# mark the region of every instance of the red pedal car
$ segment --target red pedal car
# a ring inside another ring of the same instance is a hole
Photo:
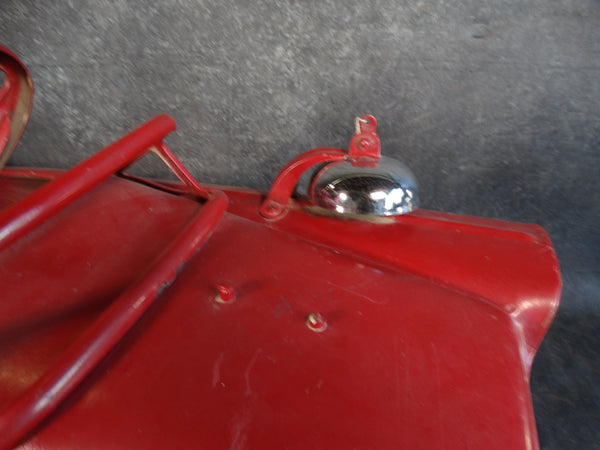
[[[68,171],[5,167],[0,174],[0,448],[62,449],[69,448],[278,448],[535,449],[538,445],[529,382],[532,359],[557,310],[561,287],[559,268],[550,240],[541,227],[416,209],[419,196],[414,178],[404,166],[381,157],[374,117],[359,118],[348,150],[319,148],[300,155],[283,168],[268,194],[248,189],[198,184],[162,141],[175,127],[174,120],[163,114]],[[26,125],[34,89],[27,70],[8,49],[1,49],[0,66],[6,75],[0,97],[0,162],[4,165]],[[149,152],[160,156],[181,182],[161,182],[129,176],[127,168]],[[315,167],[306,195],[294,191],[302,175]]]

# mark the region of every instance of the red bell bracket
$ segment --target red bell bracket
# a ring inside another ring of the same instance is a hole
[[[361,118],[355,118],[355,133],[350,142],[349,147],[349,153],[356,161],[360,161],[362,159],[367,159],[368,162],[380,160],[380,141],[376,131],[376,125],[377,125],[375,117],[371,115],[366,115]]]
[[[366,115],[355,120],[356,131],[350,142],[348,151],[340,149],[322,147],[310,150],[298,156],[287,163],[277,176],[269,192],[261,205],[260,214],[267,219],[274,220],[280,219],[287,213],[292,194],[302,175],[310,168],[320,163],[346,161],[358,166],[370,166],[377,163],[380,159],[380,141],[376,131],[376,119],[371,115]]]
[[[17,144],[28,121],[33,101],[33,82],[25,65],[7,48],[0,46],[0,71],[4,72],[4,81],[0,89],[0,169],[5,165]]]

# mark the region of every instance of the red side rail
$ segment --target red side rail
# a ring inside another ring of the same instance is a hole
[[[193,255],[210,235],[227,207],[227,197],[221,192],[208,193],[201,188],[187,171],[160,141],[169,132],[175,129],[175,123],[171,117],[164,115],[154,119],[41,188],[0,215],[0,251],[20,238],[48,218],[116,172],[121,171],[147,151],[157,152],[182,181],[188,185],[190,192],[200,197],[209,198],[196,215],[163,253],[153,262],[145,276],[136,284],[130,287],[114,301],[111,305],[53,364],[38,380],[0,414],[0,449],[6,449],[16,444],[59,405],[119,341],[167,287],[173,283],[180,269]]]
[[[42,187],[20,202],[0,213],[0,251],[21,238],[40,224],[114,174],[121,171],[149,151],[157,153],[163,160],[188,187],[190,192],[202,198],[208,198],[207,192],[198,185],[189,173],[161,141],[165,136],[176,129],[175,121],[169,115],[159,115],[98,153],[79,164],[55,180]]]

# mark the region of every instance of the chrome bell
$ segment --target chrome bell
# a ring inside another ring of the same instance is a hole
[[[418,207],[418,189],[416,179],[412,173],[406,166],[392,158],[382,156],[375,166],[356,166],[348,162],[338,162],[330,163],[316,172],[311,183],[310,193],[313,203],[323,208],[342,214],[388,216],[403,214],[410,212]]]
[[[418,207],[418,189],[415,177],[405,165],[391,158],[380,156],[380,142],[376,132],[376,121],[373,116],[368,115],[355,119],[355,134],[350,142],[349,155],[352,157],[342,161],[329,162],[313,175],[309,191],[313,204],[340,214],[380,216],[390,216],[408,213]]]
[[[390,216],[408,213],[418,207],[418,190],[415,178],[407,167],[391,158],[380,157],[380,141],[376,131],[376,119],[371,114],[355,119],[355,133],[350,141],[348,150],[320,147],[305,152],[288,162],[279,173],[260,207],[260,213],[266,220],[278,220],[284,217],[290,209],[290,201],[295,187],[306,170],[320,165],[320,169],[312,176],[308,193],[312,201],[307,210],[314,213],[325,210],[355,218],[381,216]]]

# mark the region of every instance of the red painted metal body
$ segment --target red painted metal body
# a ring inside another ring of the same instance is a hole
[[[0,447],[45,448],[441,448],[529,449],[538,447],[528,382],[532,359],[558,307],[561,284],[557,261],[548,237],[541,227],[420,210],[379,223],[313,215],[302,200],[289,200],[287,213],[274,222],[260,213],[266,195],[254,190],[197,185],[161,142],[174,123],[163,115],[70,171],[7,169],[0,172],[0,218],[3,247],[0,255]],[[181,185],[144,182],[122,174],[123,168],[148,150],[157,151],[182,180]]]

